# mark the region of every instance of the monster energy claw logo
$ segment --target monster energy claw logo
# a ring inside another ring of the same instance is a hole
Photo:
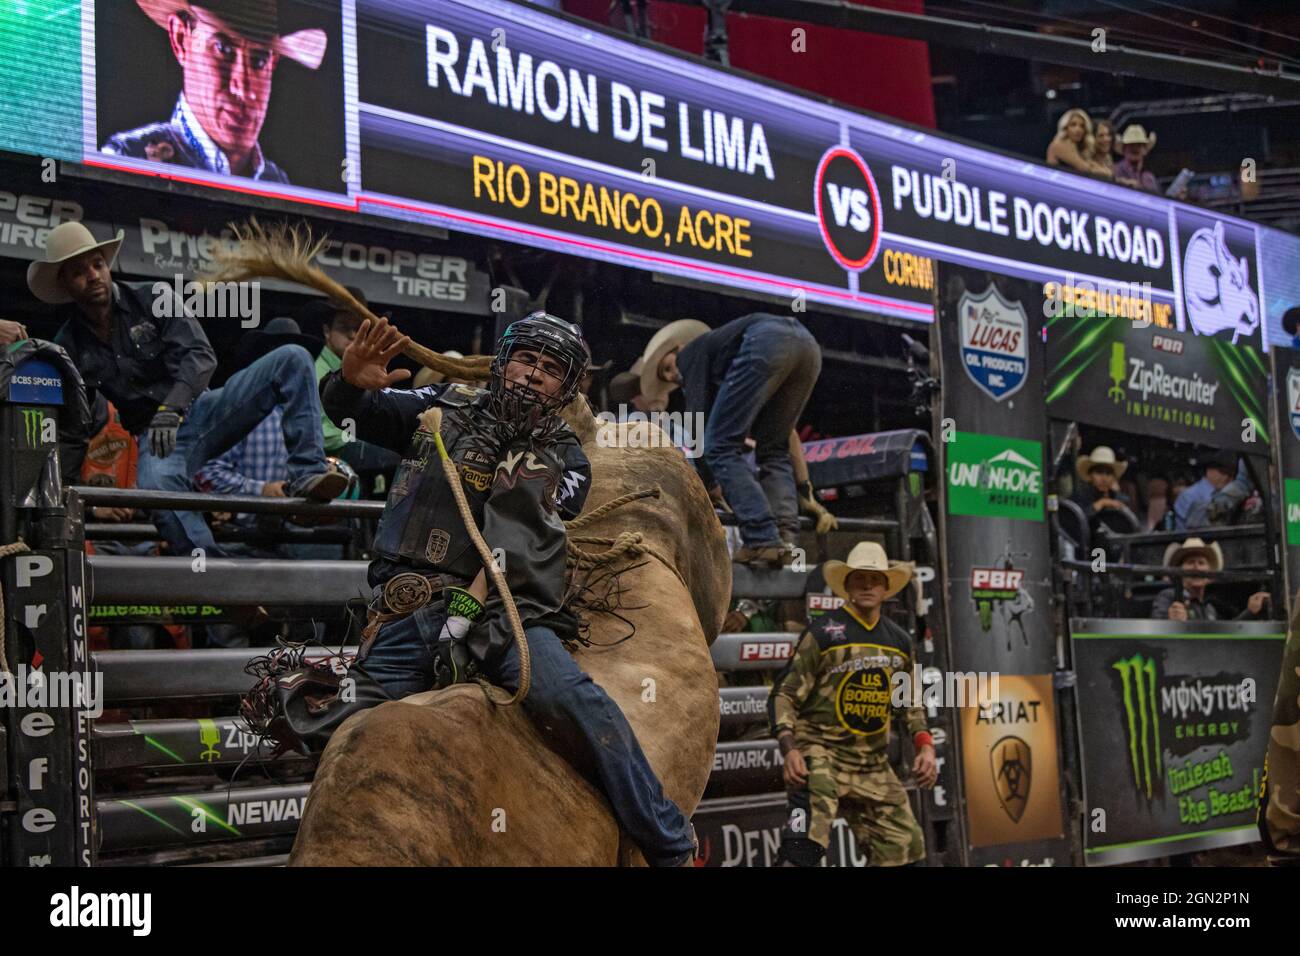
[[[1136,652],[1132,657],[1114,662],[1112,666],[1120,675],[1127,736],[1135,788],[1149,799],[1153,797],[1153,776],[1163,778],[1162,754],[1159,725],[1156,666],[1154,660]]]
[[[25,431],[25,436],[28,447],[36,449],[46,442],[45,434],[47,430],[46,421],[43,411],[37,408],[22,408]],[[53,434],[48,440],[53,441]],[[53,424],[52,418],[49,424]]]

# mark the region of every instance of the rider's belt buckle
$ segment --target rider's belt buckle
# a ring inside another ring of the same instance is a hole
[[[384,600],[389,609],[393,612],[401,614],[409,613],[429,603],[433,594],[432,583],[423,575],[411,572],[405,572],[392,577],[384,586]]]

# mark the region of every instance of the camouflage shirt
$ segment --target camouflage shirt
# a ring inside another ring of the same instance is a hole
[[[769,710],[775,735],[791,729],[800,750],[810,745],[824,748],[841,763],[864,769],[878,769],[887,759],[888,734],[892,717],[896,712],[911,735],[928,730],[922,707],[894,708],[891,703],[891,678],[900,670],[910,675],[913,665],[913,640],[900,626],[882,616],[872,628],[846,606],[810,620],[790,663],[775,681]]]

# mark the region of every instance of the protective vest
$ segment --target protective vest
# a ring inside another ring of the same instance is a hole
[[[419,570],[472,578],[483,564],[463,521],[446,477],[433,435],[421,429],[416,431],[394,478],[375,540],[374,549],[383,557],[413,566]],[[486,390],[448,389],[434,402],[445,409],[440,433],[450,458],[457,464],[461,482],[477,527],[483,528],[485,506],[491,494],[498,463],[508,458],[510,439],[488,410],[489,394]],[[531,450],[536,460],[547,469],[552,492],[563,469],[563,461],[552,450],[532,444]]]

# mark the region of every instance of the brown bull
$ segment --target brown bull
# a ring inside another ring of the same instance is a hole
[[[623,838],[605,796],[549,747],[520,706],[493,706],[477,685],[459,685],[384,704],[351,717],[331,739],[319,766],[290,861],[291,865],[536,865],[569,866],[642,863],[640,853]],[[689,818],[701,798],[712,766],[719,721],[717,682],[708,647],[720,629],[731,593],[730,565],[724,537],[708,496],[690,464],[672,447],[627,447],[629,434],[650,435],[647,426],[599,425],[608,441],[597,442],[597,424],[581,400],[566,413],[592,463],[593,481],[587,511],[628,492],[658,485],[663,497],[633,501],[584,528],[582,533],[611,539],[623,531],[642,532],[646,543],[675,566],[683,581],[654,557],[622,576],[628,603],[645,608],[621,612],[636,625],[635,637],[611,647],[580,649],[575,659],[621,706],[668,795]],[[627,628],[609,615],[592,614],[590,636],[595,643],[613,643]]]

